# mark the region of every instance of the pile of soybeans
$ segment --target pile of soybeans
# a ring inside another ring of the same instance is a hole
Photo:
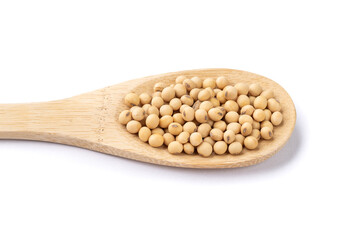
[[[210,157],[214,153],[220,155],[228,153],[235,155],[242,152],[243,147],[252,150],[257,148],[259,140],[271,140],[274,136],[274,127],[282,123],[281,105],[274,97],[274,92],[270,89],[264,89],[257,83],[248,84],[240,82],[231,87],[227,78],[222,76],[216,79],[212,78],[201,79],[197,77],[189,78],[185,76],[176,77],[176,83],[168,86],[160,82],[155,84],[152,96],[146,93],[139,94],[130,93],[125,96],[125,104],[131,109],[122,111],[119,116],[119,122],[126,126],[127,131],[138,136],[141,141],[146,142],[153,147],[167,146],[168,150],[171,154],[179,154],[183,152],[187,154],[193,154],[197,153],[204,157]]]

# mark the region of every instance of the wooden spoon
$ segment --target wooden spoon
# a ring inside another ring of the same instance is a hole
[[[19,104],[6,104],[0,105],[0,139],[18,139],[44,141],[76,146],[121,157],[157,164],[170,166],[190,168],[230,168],[247,166],[259,163],[273,155],[283,147],[289,138],[294,128],[296,119],[296,113],[294,105],[288,93],[279,85],[275,82],[262,76],[244,71],[228,69],[200,69],[162,74],[133,80],[92,92],[62,100],[41,103]],[[272,140],[261,140],[257,149],[249,151],[244,149],[242,153],[236,156],[227,154],[223,155],[216,155],[206,158],[196,155],[188,155],[184,154],[176,155],[169,154],[166,148],[153,148],[146,143],[141,142],[137,135],[130,134],[117,120],[120,112],[128,108],[124,103],[123,98],[127,93],[132,92],[139,94],[143,92],[152,93],[154,84],[158,82],[163,82],[169,85],[173,83],[178,75],[184,75],[190,78],[196,76],[202,78],[224,76],[228,78],[231,84],[239,82],[258,83],[265,89],[272,89],[275,94],[275,98],[282,103],[283,123],[274,129],[275,134]]]

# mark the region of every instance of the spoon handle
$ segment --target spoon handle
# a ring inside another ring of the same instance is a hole
[[[44,138],[46,134],[50,134],[56,132],[57,128],[55,123],[58,121],[59,113],[56,109],[54,104],[46,103],[33,103],[29,104],[0,104],[0,139],[16,139],[39,140],[45,140]]]
[[[14,139],[33,140],[55,142],[69,144],[67,139],[76,137],[78,135],[89,133],[90,129],[86,128],[90,122],[94,122],[93,116],[89,108],[68,99],[57,101],[40,103],[18,104],[0,104],[0,139]]]

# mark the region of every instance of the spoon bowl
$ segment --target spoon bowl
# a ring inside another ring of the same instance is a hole
[[[288,140],[294,129],[296,118],[296,113],[294,104],[288,93],[277,83],[262,76],[244,71],[228,69],[202,69],[176,72],[141,78],[125,82],[109,87],[62,100],[41,103],[19,104],[0,104],[0,139],[15,139],[45,141],[75,146],[117,156],[149,163],[169,166],[191,168],[225,168],[244,167],[259,163],[270,157],[280,150]],[[134,134],[127,132],[126,128],[118,122],[118,115],[123,110],[128,109],[123,100],[127,93],[132,92],[139,94],[145,92],[152,94],[154,83],[163,82],[168,85],[172,84],[180,74],[190,78],[196,76],[201,78],[226,76],[232,85],[238,82],[253,83],[258,83],[265,89],[273,89],[276,99],[281,102],[283,118],[283,124],[274,128],[275,134],[273,140],[260,140],[257,149],[253,150],[244,149],[240,155],[213,155],[207,158],[196,155],[188,155],[184,154],[174,155],[170,154],[165,147],[159,148],[154,148],[143,142]]]

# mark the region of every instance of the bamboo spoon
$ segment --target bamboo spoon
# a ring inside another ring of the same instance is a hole
[[[15,139],[43,141],[71,145],[130,159],[156,164],[189,168],[227,168],[242,167],[260,163],[280,150],[288,140],[294,128],[296,119],[296,113],[294,105],[289,95],[280,85],[269,79],[259,75],[239,70],[223,69],[200,69],[163,74],[137,79],[67,99],[42,103],[18,104],[6,104],[0,105],[0,139]],[[152,148],[146,143],[141,142],[138,137],[127,132],[124,126],[120,125],[117,120],[119,112],[127,108],[123,102],[124,95],[132,91],[138,94],[144,92],[151,93],[155,82],[163,82],[169,85],[173,83],[178,75],[205,77],[211,77],[226,76],[232,85],[239,81],[250,83],[257,82],[265,89],[273,89],[276,98],[281,102],[283,117],[283,123],[275,129],[275,136],[271,141],[261,140],[257,149],[249,151],[244,149],[240,155],[214,155],[208,158],[204,158],[197,155],[172,155],[164,148]]]

